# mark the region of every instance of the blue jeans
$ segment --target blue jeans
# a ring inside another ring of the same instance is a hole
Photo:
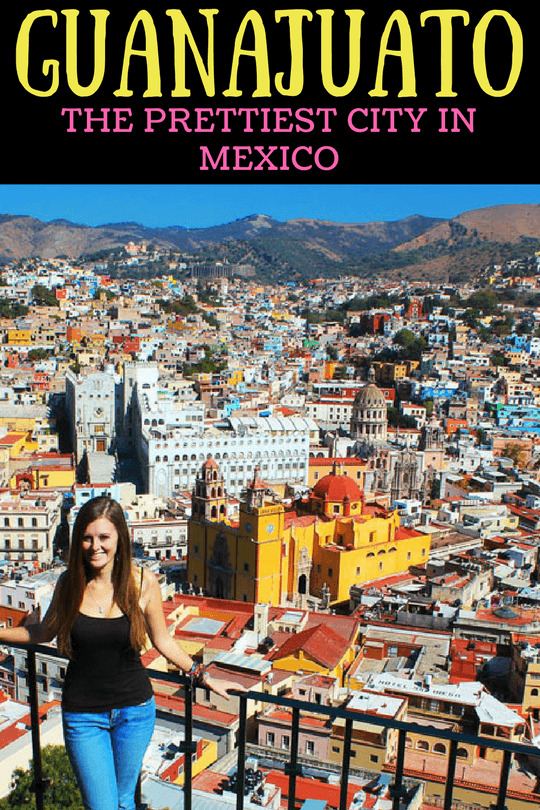
[[[100,713],[63,712],[63,723],[65,746],[81,792],[85,810],[135,810],[135,791],[145,752],[151,739],[155,723],[155,702],[153,697],[142,704]]]

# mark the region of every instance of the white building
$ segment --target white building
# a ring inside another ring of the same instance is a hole
[[[307,485],[310,435],[318,432],[318,426],[311,420],[301,417],[231,417],[216,425],[189,430],[183,429],[142,431],[140,443],[141,465],[147,491],[161,498],[182,490],[192,489],[201,463],[212,456],[219,464],[227,492],[231,495],[239,495],[252,478],[255,468],[259,468],[260,478],[270,484],[294,483]]]
[[[210,425],[205,424],[203,404],[199,402],[183,403],[181,408],[175,407],[160,391],[157,365],[152,363],[127,363],[125,367],[124,402],[125,421],[124,434],[130,436],[137,451],[146,492],[165,498],[178,492],[192,489],[202,462],[211,457],[218,461],[229,495],[238,495],[253,477],[255,467],[259,468],[261,479],[273,484],[296,483],[307,485],[310,438],[318,438],[318,426],[313,420],[302,417],[231,417]]]
[[[85,453],[109,453],[116,445],[117,414],[116,409],[116,392],[121,382],[121,378],[114,374],[112,370],[104,372],[96,371],[86,374],[76,374],[71,370],[66,371],[66,404],[76,462],[79,464]]]
[[[8,492],[0,498],[0,553],[3,559],[21,565],[29,563],[38,567],[49,565],[53,562],[53,546],[56,533],[61,521],[62,493],[48,492],[33,493],[29,492],[13,496]]]
[[[28,770],[33,759],[32,744],[32,734],[28,722],[29,706],[12,700],[5,700],[2,704],[2,712],[0,718],[0,733],[1,737],[0,752],[2,763],[0,770],[0,797],[4,798],[11,792],[12,788],[11,782],[13,773],[16,769]],[[59,703],[46,708],[46,713],[40,725],[41,745],[63,745],[63,739],[61,712]]]
[[[49,606],[61,568],[55,569],[19,578],[4,580],[0,583],[0,605],[9,607],[13,607],[23,611],[32,612],[39,607],[43,616]]]

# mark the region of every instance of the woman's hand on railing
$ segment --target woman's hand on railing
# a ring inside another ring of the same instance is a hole
[[[243,692],[249,691],[244,687],[233,681],[215,678],[205,674],[202,680],[202,685],[206,687],[215,693],[227,699],[231,698],[229,691],[233,690]]]

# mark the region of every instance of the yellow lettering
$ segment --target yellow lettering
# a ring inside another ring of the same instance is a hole
[[[368,95],[373,96],[387,96],[388,92],[384,90],[382,85],[385,62],[387,55],[397,56],[401,59],[402,69],[402,90],[398,93],[398,97],[409,96],[416,96],[416,85],[413,46],[411,30],[406,16],[403,11],[397,10],[390,17],[384,30],[381,40],[375,87]],[[394,22],[397,22],[400,33],[401,48],[397,50],[390,50],[387,45]]]
[[[467,11],[448,9],[442,10],[432,10],[422,13],[420,19],[423,28],[427,19],[434,16],[439,17],[441,26],[441,90],[435,94],[438,97],[454,97],[458,94],[453,91],[452,87],[453,71],[452,44],[452,22],[454,17],[463,17],[465,27],[469,22],[469,15]]]
[[[165,13],[173,19],[173,34],[175,54],[175,87],[171,94],[173,96],[191,96],[191,91],[186,86],[185,66],[186,50],[186,37],[195,59],[197,68],[207,96],[215,96],[214,51],[214,15],[218,13],[219,9],[199,9],[199,13],[203,14],[207,19],[208,36],[207,57],[207,69],[205,66],[191,31],[183,14],[179,9],[168,9]]]
[[[257,78],[256,89],[253,93],[253,97],[271,96],[267,41],[265,29],[261,16],[254,10],[250,10],[245,16],[240,26],[235,41],[229,89],[223,92],[223,96],[242,96],[242,91],[237,89],[237,79],[240,55],[254,56],[256,63]],[[256,47],[252,50],[245,50],[241,47],[247,24],[252,23]]]
[[[157,34],[152,17],[147,11],[141,10],[133,21],[126,39],[120,86],[118,90],[114,92],[114,96],[132,96],[133,92],[128,89],[128,74],[132,55],[140,55],[146,59],[147,67],[147,87],[142,97],[155,96],[161,96],[161,82]],[[132,47],[139,21],[143,23],[145,34],[146,48],[142,50],[136,50]]]
[[[340,87],[336,86],[333,81],[332,36],[332,18],[334,13],[333,9],[323,9],[315,12],[321,16],[321,69],[323,85],[327,92],[336,97],[349,94],[354,88],[358,80],[360,69],[360,52],[361,22],[365,12],[359,9],[345,10],[351,21],[349,28],[349,71],[346,83]]]
[[[35,20],[40,17],[51,17],[53,27],[56,27],[58,18],[56,12],[49,10],[37,10],[27,15],[22,24],[17,38],[16,49],[16,67],[18,79],[25,90],[36,96],[44,97],[53,95],[58,88],[59,80],[59,64],[57,60],[47,60],[43,62],[42,69],[43,75],[47,76],[51,70],[52,76],[51,84],[48,90],[42,91],[36,89],[30,86],[28,77],[29,65],[29,41],[31,28]]]
[[[284,73],[278,73],[275,78],[276,88],[280,94],[285,95],[294,96],[298,95],[302,92],[304,80],[303,61],[303,47],[302,28],[303,18],[306,17],[310,22],[313,18],[313,14],[307,10],[299,9],[291,9],[287,10],[276,10],[275,15],[276,23],[285,17],[290,18],[289,24],[290,30],[291,66],[290,80],[289,87],[285,88],[283,84]]]
[[[483,16],[475,30],[473,42],[473,65],[476,78],[482,90],[487,94],[494,97],[501,97],[507,95],[514,89],[520,74],[523,61],[523,34],[518,23],[508,12],[500,10],[492,10]],[[501,90],[494,90],[488,79],[486,61],[486,40],[488,25],[495,16],[501,16],[506,20],[512,37],[512,65],[506,86]]]
[[[78,76],[77,49],[78,36],[77,31],[77,18],[80,12],[76,9],[67,9],[60,12],[66,16],[66,70],[68,84],[73,93],[79,96],[90,96],[98,90],[103,80],[105,72],[105,55],[106,21],[110,13],[108,10],[89,10],[96,20],[94,42],[94,73],[91,84],[85,87],[79,85]]]

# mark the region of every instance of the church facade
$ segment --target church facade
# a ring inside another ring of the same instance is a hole
[[[256,471],[234,520],[229,518],[223,478],[216,462],[210,458],[202,466],[192,497],[192,516],[189,524],[188,579],[196,588],[201,588],[212,596],[258,603],[306,605],[308,595],[321,599],[323,606],[347,602],[351,586],[367,583],[405,571],[411,566],[427,562],[431,539],[429,535],[401,526],[397,510],[389,510],[376,503],[366,504],[362,492],[352,477],[333,471],[319,480],[306,498],[287,505],[277,499],[260,479]]]

